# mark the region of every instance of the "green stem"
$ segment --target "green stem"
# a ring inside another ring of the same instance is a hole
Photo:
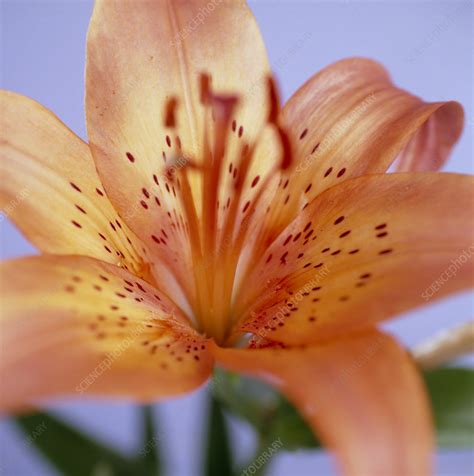
[[[144,405],[139,407],[141,424],[141,447],[136,462],[140,469],[140,474],[143,476],[158,476],[162,474],[160,445],[161,437],[156,431],[154,413],[152,405]]]
[[[209,399],[208,423],[205,447],[205,461],[204,474],[207,476],[232,476],[233,458],[232,450],[227,422],[221,405],[219,401],[211,395]]]

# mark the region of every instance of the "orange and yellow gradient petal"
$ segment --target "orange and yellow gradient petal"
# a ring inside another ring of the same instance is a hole
[[[474,178],[466,175],[431,173],[402,173],[365,176],[349,180],[326,191],[315,199],[266,251],[254,268],[254,274],[249,276],[237,301],[241,308],[235,314],[246,320],[242,330],[266,335],[273,340],[294,344],[313,342],[369,325],[424,304],[431,298],[435,299],[470,288],[474,283],[474,262],[462,255],[473,253],[474,239],[472,205],[474,201]],[[430,287],[442,275],[444,283],[436,293],[430,292]]]
[[[315,432],[338,458],[344,474],[353,476],[389,474],[427,476],[431,469],[431,453],[434,447],[433,432],[428,403],[420,376],[409,356],[391,337],[375,330],[367,330],[359,334],[349,335],[313,346],[282,348],[277,345],[272,348],[252,349],[225,349],[213,345],[212,349],[217,363],[229,370],[259,378],[283,392],[296,406]]]
[[[2,385],[1,410],[19,410],[52,398],[78,396],[122,397],[144,402],[186,393],[196,388],[209,378],[212,367],[212,358],[207,350],[208,341],[194,331],[178,308],[161,293],[144,281],[118,267],[89,258],[74,256],[54,256],[50,255],[6,261],[1,264],[1,345],[2,355],[0,370]]]

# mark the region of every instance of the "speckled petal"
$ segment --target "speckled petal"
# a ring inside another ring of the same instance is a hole
[[[2,410],[17,410],[52,398],[88,396],[119,397],[143,402],[177,395],[191,391],[203,383],[210,375],[212,360],[207,350],[207,341],[194,331],[180,311],[161,292],[121,268],[89,258],[70,256],[40,256],[3,262],[0,269],[2,278],[1,335],[2,358],[0,365],[2,388],[0,401]]]
[[[18,94],[0,91],[0,205],[4,215],[12,220],[32,243],[43,252],[57,254],[75,254],[89,256],[130,269],[134,273],[145,275],[146,250],[113,208],[100,182],[88,146],[71,131],[52,113],[34,101]]]
[[[247,315],[243,330],[265,335],[274,340],[297,344],[319,340],[372,324],[474,285],[474,232],[472,210],[474,199],[474,178],[466,175],[431,173],[406,173],[364,176],[346,181],[318,196],[279,237],[262,256],[242,288],[242,294],[238,302],[242,308],[236,315]]]
[[[363,58],[348,58],[330,65],[313,76],[289,99],[282,110],[282,122],[289,130],[295,146],[297,163],[289,188],[295,193],[300,189],[307,192],[303,197],[309,201],[324,190],[349,178],[371,173],[380,173],[386,171],[398,156],[399,160],[398,171],[430,171],[439,169],[447,159],[462,130],[464,119],[463,109],[459,103],[453,101],[428,103],[413,95],[394,86],[388,73],[378,62]]]

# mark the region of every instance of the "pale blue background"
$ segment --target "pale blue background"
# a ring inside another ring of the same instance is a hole
[[[258,20],[283,91],[285,99],[313,73],[330,62],[351,55],[361,55],[376,58],[387,66],[398,84],[430,100],[458,99],[464,106],[468,123],[461,140],[446,170],[468,173],[473,171],[473,5],[471,1],[416,2],[406,1],[319,1],[262,0],[250,2]],[[85,37],[92,6],[91,1],[3,1],[1,5],[1,65],[2,87],[28,95],[50,108],[81,136],[85,137],[83,105],[83,80]],[[199,458],[205,391],[199,391],[193,395],[160,405],[159,410],[168,458],[172,464],[171,476],[194,476]],[[71,421],[127,451],[135,448],[134,431],[135,420],[134,407],[125,404],[67,403],[54,408]],[[473,317],[472,295],[465,294],[412,313],[389,325],[407,344],[412,345],[441,328]],[[7,422],[0,422],[0,476],[38,476],[55,474],[46,464],[37,459]],[[312,452],[282,453],[273,466],[272,475],[333,475],[334,469],[328,456]],[[473,454],[469,451],[443,452],[438,457],[438,475],[463,476],[474,472]],[[21,256],[34,251],[5,220],[1,225],[1,257]],[[252,448],[252,435],[245,426],[236,424],[235,440],[243,456]]]

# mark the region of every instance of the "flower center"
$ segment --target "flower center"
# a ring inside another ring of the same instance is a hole
[[[252,246],[255,241],[253,233],[261,228],[272,185],[277,181],[280,171],[288,168],[291,162],[291,149],[287,135],[277,124],[279,105],[273,81],[268,81],[269,109],[267,120],[261,127],[274,128],[280,141],[282,152],[280,164],[277,157],[272,166],[259,172],[262,168],[255,160],[256,150],[262,131],[252,131],[252,140],[245,137],[244,124],[240,125],[236,120],[239,98],[233,95],[214,94],[211,89],[211,78],[203,73],[201,77],[201,102],[203,106],[204,126],[200,162],[191,158],[175,157],[174,162],[179,161],[185,165],[169,169],[168,180],[179,181],[179,197],[188,227],[194,289],[189,299],[197,329],[222,344],[226,343],[231,335],[235,336],[235,326],[239,318],[234,311],[237,289],[239,285],[239,276],[245,276],[245,271],[252,263]],[[177,127],[176,115],[177,99],[172,97],[166,106],[165,119],[166,127]]]

